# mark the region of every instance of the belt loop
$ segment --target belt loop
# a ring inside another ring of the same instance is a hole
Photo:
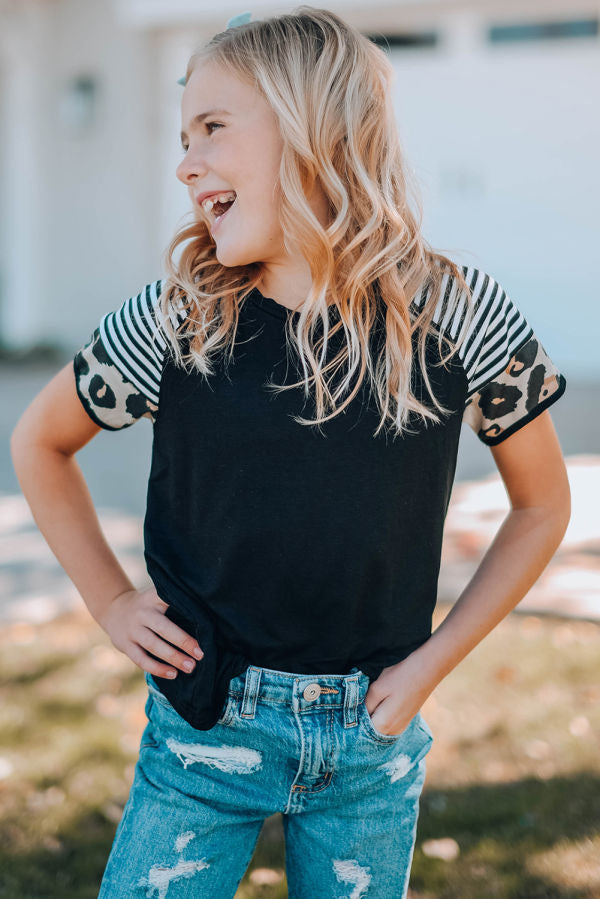
[[[360,675],[356,674],[345,678],[344,720],[344,727],[355,726],[357,723],[357,711],[359,692],[359,679]]]
[[[260,668],[250,665],[246,671],[244,692],[240,712],[240,717],[249,718],[254,718],[256,705],[262,672]]]

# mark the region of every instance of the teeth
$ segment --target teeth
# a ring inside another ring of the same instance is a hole
[[[229,200],[233,200],[237,197],[235,191],[230,191],[230,192],[208,198],[202,203],[202,207],[206,213],[210,213],[212,210],[216,202],[225,202]]]

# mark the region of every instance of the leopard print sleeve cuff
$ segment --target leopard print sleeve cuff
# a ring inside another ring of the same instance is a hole
[[[562,396],[566,388],[566,378],[553,363],[539,340],[533,333],[520,348],[513,354],[504,370],[487,382],[471,395],[466,402],[463,420],[470,426],[481,441],[488,445],[496,445],[521,428]]]
[[[89,342],[76,353],[73,362],[77,393],[86,412],[97,425],[108,430],[117,430],[130,426],[143,417],[155,424],[157,417],[163,366],[167,345],[162,326],[161,294],[163,282],[159,279],[146,285],[140,293],[127,299],[116,309],[104,315]],[[185,319],[185,306],[169,309],[169,316],[174,327]]]
[[[73,362],[77,392],[86,412],[97,425],[108,430],[116,430],[131,426],[139,419],[144,417],[148,418],[154,423],[158,407],[121,373],[107,353],[100,336],[100,329],[96,328],[89,342],[76,353]]]

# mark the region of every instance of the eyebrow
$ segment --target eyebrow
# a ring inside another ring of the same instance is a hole
[[[190,129],[197,124],[201,124],[208,116],[217,114],[230,116],[231,115],[227,110],[220,108],[214,108],[203,113],[194,116],[190,124]],[[180,134],[180,140],[185,140],[188,136],[184,130]]]

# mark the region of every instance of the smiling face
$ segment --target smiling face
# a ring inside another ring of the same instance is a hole
[[[182,102],[182,147],[188,151],[176,171],[177,177],[187,186],[196,216],[207,221],[216,244],[216,256],[221,264],[231,267],[276,260],[284,254],[283,237],[277,212],[278,198],[279,167],[283,144],[276,117],[269,105],[254,88],[235,77],[213,62],[205,61],[196,65],[185,86]],[[205,212],[197,201],[198,195],[210,191],[233,191],[238,195],[226,217],[214,229],[215,211]],[[216,109],[202,121],[194,121],[196,117]]]

